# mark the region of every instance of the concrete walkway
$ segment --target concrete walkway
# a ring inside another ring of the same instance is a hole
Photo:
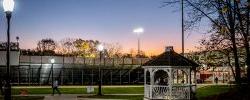
[[[92,98],[79,98],[76,100],[130,100],[128,99],[104,99]]]
[[[44,96],[44,100],[129,100],[127,99],[107,99],[93,98],[77,98],[78,96],[89,95],[94,95],[92,94],[64,94],[60,95],[56,94],[53,96],[50,94],[37,94],[35,95],[27,95],[30,96]],[[144,95],[142,94],[106,94],[109,95]],[[17,95],[15,96],[19,96],[21,95]]]
[[[101,87],[106,88],[115,88],[119,87],[120,88],[135,87],[144,87],[144,85],[105,85]],[[51,86],[12,86],[12,88],[51,88]],[[88,86],[60,86],[60,88],[85,88]],[[97,88],[99,86],[93,85],[94,88]]]
[[[78,100],[77,97],[77,95],[69,94],[70,95],[66,94],[64,95],[62,95],[58,96],[60,95],[55,95],[53,96],[49,95],[45,96],[44,100]]]
[[[77,98],[77,96],[88,95],[90,94],[63,94],[61,95],[55,95],[53,96],[49,95],[45,95],[45,96],[44,100],[128,100],[126,99],[107,99],[93,98]],[[110,95],[144,95],[142,94],[107,94]]]

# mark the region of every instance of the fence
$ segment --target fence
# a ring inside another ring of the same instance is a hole
[[[11,66],[11,77],[13,85],[46,85],[51,84],[52,78],[57,79],[61,85],[94,85],[98,84],[98,69],[100,66],[103,79],[102,82],[105,85],[111,85],[134,84],[143,84],[144,80],[143,81],[143,76],[144,72],[140,66],[141,65],[149,60],[148,58],[105,58],[101,59],[97,58],[89,58],[71,57],[49,56],[20,56],[19,61],[20,61],[18,66]],[[5,66],[0,68],[1,73],[5,72]],[[55,64],[50,63],[50,59],[55,59]],[[53,70],[53,75],[51,74]],[[3,74],[1,74],[3,78]]]

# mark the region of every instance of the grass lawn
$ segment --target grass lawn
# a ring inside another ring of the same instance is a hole
[[[115,99],[126,99],[128,98],[132,100],[142,100],[144,91],[144,88],[142,87],[103,87],[102,90],[103,94],[105,94],[104,96],[98,97],[100,96],[90,95],[83,95],[82,98],[96,98]],[[199,100],[202,100],[207,97],[210,96],[218,95],[222,93],[226,93],[226,92],[230,91],[230,86],[222,85],[216,85],[212,86],[207,86],[200,88],[197,89],[196,96]],[[87,94],[86,89],[87,88],[60,88],[60,91],[64,94]],[[28,94],[50,94],[52,93],[52,89],[50,88],[26,88],[24,89],[28,91]],[[22,88],[13,88],[11,93],[17,95],[21,89]],[[111,94],[143,94],[141,95],[120,95],[108,95]],[[92,94],[97,94],[97,88],[95,88],[95,93]],[[15,98],[14,100],[16,100]]]
[[[206,97],[210,96],[217,95],[228,92],[230,90],[230,86],[224,85],[216,85],[212,86],[208,86],[197,89],[196,93],[196,97],[200,100],[201,100]]]
[[[114,87],[105,87],[101,89],[104,94],[143,94],[144,92],[144,88],[142,87],[118,87],[112,88]],[[59,88],[63,95],[64,94],[87,94],[86,88]],[[52,93],[52,89],[50,88],[26,88],[24,89],[28,91],[28,94],[50,94]],[[15,95],[19,94],[19,93],[21,89],[22,88],[13,88],[12,90],[12,94],[16,94]],[[95,93],[93,94],[96,94],[98,89],[96,87],[95,89]]]
[[[12,100],[42,100],[45,98],[42,96],[14,96],[13,95]],[[1,95],[0,100],[4,100],[4,96],[3,98]]]
[[[95,98],[110,99],[122,99],[137,100],[143,100],[143,95],[105,95],[101,96],[91,95],[89,96],[78,96],[78,98]]]

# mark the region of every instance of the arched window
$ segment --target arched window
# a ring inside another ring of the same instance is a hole
[[[154,77],[154,83],[157,85],[168,85],[169,83],[168,84],[169,80],[169,77],[167,72],[163,70],[159,70],[155,72]]]
[[[178,69],[174,71],[173,76],[173,83],[176,84],[184,84],[188,83],[188,76],[186,72],[182,70]]]

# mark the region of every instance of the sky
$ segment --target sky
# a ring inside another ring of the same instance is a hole
[[[130,52],[131,49],[137,50],[137,35],[133,33],[133,29],[139,27],[143,27],[146,31],[140,35],[141,45],[141,50],[145,51],[147,55],[152,55],[159,54],[164,51],[165,46],[174,46],[175,51],[181,53],[181,17],[178,5],[174,7],[161,7],[164,0],[15,0],[15,8],[13,12],[11,23],[11,38],[14,42],[16,36],[20,36],[20,47],[26,49],[34,49],[38,41],[44,38],[51,38],[57,41],[67,38],[81,38],[89,40],[90,39],[97,40],[108,43],[119,43],[122,47],[124,52]],[[200,32],[193,32],[185,35],[185,51],[194,50],[202,36]],[[1,6],[0,21],[0,41],[6,41],[6,17]]]

